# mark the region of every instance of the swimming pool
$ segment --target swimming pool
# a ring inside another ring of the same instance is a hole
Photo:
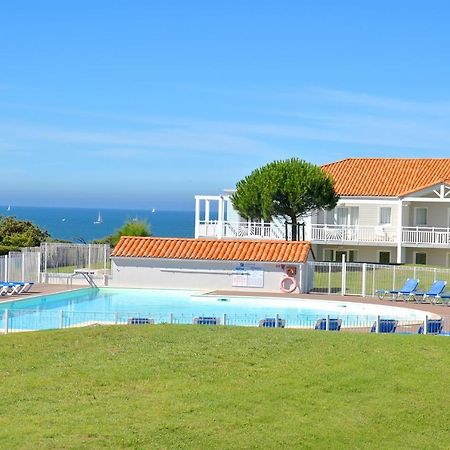
[[[38,330],[87,325],[95,323],[126,323],[131,318],[151,318],[157,323],[192,323],[193,318],[201,316],[225,318],[228,325],[256,326],[262,318],[278,316],[286,321],[286,326],[299,327],[311,327],[317,320],[328,316],[343,319],[343,326],[352,327],[370,326],[378,316],[406,321],[423,321],[427,313],[431,319],[433,314],[411,309],[370,304],[322,300],[260,297],[221,297],[203,294],[197,291],[143,289],[89,288],[20,300],[14,300],[0,304],[0,329],[6,328],[10,331]],[[8,322],[5,321],[5,310],[7,310]]]

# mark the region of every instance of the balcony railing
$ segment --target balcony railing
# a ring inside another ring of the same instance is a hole
[[[311,239],[313,241],[330,242],[334,243],[351,242],[356,243],[360,242],[369,243],[395,243],[397,239],[397,233],[395,229],[391,227],[385,227],[381,226],[375,227],[371,226],[343,225],[312,224]]]
[[[363,244],[387,244],[396,245],[398,238],[397,229],[393,227],[379,226],[313,224],[310,229],[310,236],[306,226],[306,239],[318,243],[327,243],[340,244],[344,243]],[[197,226],[197,236],[202,237],[286,240],[285,227],[280,223],[244,222],[214,221],[200,221]],[[442,247],[450,246],[450,228],[430,227],[402,227],[402,245],[414,245],[436,247]],[[291,236],[291,230],[288,226],[288,240]]]
[[[198,223],[197,232],[198,237],[231,238],[265,239],[276,240],[285,240],[285,229],[273,223],[251,222],[233,222],[225,221],[221,222],[214,220],[212,221],[201,221]]]
[[[402,244],[420,244],[432,246],[446,246],[450,245],[450,228],[430,227],[402,227]]]

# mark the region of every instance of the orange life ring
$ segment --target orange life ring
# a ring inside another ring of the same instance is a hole
[[[294,277],[288,276],[286,276],[280,280],[280,290],[284,293],[291,293],[295,291],[297,287],[297,281]],[[289,281],[290,285],[288,288],[286,285],[287,281],[288,283]]]

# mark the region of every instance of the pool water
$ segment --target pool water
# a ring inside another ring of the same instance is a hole
[[[225,313],[228,324],[245,325],[257,325],[260,319],[278,316],[286,320],[288,326],[309,326],[319,319],[328,316],[342,318],[345,326],[370,326],[377,317],[411,321],[424,319],[426,312],[409,309],[379,305],[322,300],[273,298],[265,297],[221,297],[206,295],[196,291],[141,289],[125,289],[102,288],[98,289],[85,289],[15,301],[0,303],[0,327],[6,327],[4,310],[8,310],[8,327],[9,331],[20,330],[34,330],[86,325],[94,323],[126,323],[129,318],[136,317],[152,318],[156,323],[172,322],[177,323],[192,323],[192,318],[202,316],[223,318]]]

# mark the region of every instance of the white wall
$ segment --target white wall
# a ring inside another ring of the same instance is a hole
[[[264,272],[264,288],[232,287],[232,274],[240,263],[235,261],[170,260],[166,259],[140,258],[112,258],[112,279],[109,285],[120,287],[141,287],[208,290],[229,290],[259,292],[280,292],[279,284],[286,272],[279,263],[253,263],[257,267],[261,267]],[[307,291],[307,274],[303,264],[286,264],[297,267],[297,280],[299,287],[295,292]]]

